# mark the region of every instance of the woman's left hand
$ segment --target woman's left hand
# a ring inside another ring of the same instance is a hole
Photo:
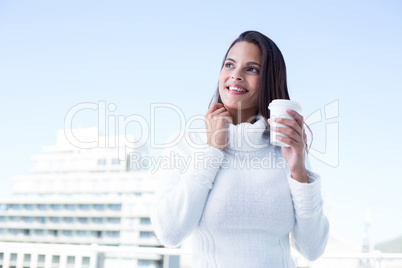
[[[276,118],[275,123],[279,123],[287,126],[290,128],[280,127],[272,127],[272,125],[270,129],[288,136],[289,138],[278,135],[276,137],[278,140],[289,145],[290,147],[282,147],[282,151],[290,169],[292,178],[300,182],[307,183],[308,180],[305,168],[305,134],[303,128],[303,117],[294,110],[287,110],[287,113],[295,119],[295,120],[284,118]],[[270,119],[268,119],[268,123],[271,125]]]

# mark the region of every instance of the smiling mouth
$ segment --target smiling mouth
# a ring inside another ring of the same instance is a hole
[[[232,86],[230,86],[226,88],[230,91],[237,92],[245,93],[249,91],[248,90],[243,88]]]

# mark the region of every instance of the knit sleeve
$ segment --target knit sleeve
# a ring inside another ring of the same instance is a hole
[[[184,239],[190,235],[193,230],[198,224],[206,201],[209,193],[212,187],[217,173],[220,167],[220,163],[224,156],[222,151],[214,147],[207,145],[200,149],[195,149],[183,142],[170,149],[166,149],[163,157],[169,159],[169,165],[165,167],[161,167],[158,173],[159,188],[156,193],[156,197],[151,215],[151,220],[155,233],[162,244],[167,247],[174,247],[179,245]]]
[[[292,235],[292,242],[295,248],[307,259],[311,261],[315,260],[323,254],[327,243],[329,231],[329,223],[323,212],[323,203],[321,195],[321,179],[319,175],[307,169],[311,166],[306,163],[306,169],[308,178],[310,183],[300,183],[288,175],[288,181],[293,201],[296,220]]]

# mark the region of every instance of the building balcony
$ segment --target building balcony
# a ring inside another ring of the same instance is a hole
[[[0,211],[0,216],[8,216],[31,217],[121,217],[121,211],[113,211],[109,210],[99,211],[77,211],[79,210],[71,211],[62,211],[48,210],[48,211],[14,210]],[[148,215],[149,217],[149,212]]]
[[[71,237],[67,236],[45,236],[47,235],[40,236],[34,235],[30,236],[22,235],[5,235],[1,236],[1,240],[5,242],[10,242],[33,243],[46,243],[69,244],[74,244],[89,245],[94,243],[104,245],[120,245],[120,237],[105,237],[101,238],[86,236],[79,237],[75,236]]]
[[[74,245],[46,244],[20,243],[14,243],[0,242],[0,264],[4,267],[14,266],[19,267],[27,266],[31,268],[48,267],[77,267],[82,268],[91,267],[96,268],[135,267],[162,268],[179,268],[190,267],[188,263],[185,263],[185,258],[191,255],[191,249],[171,249],[156,247],[130,247],[124,246]],[[327,252],[318,260],[314,262],[309,262],[305,260],[298,254],[292,252],[292,256],[296,263],[297,267],[310,268],[319,268],[340,267],[345,268],[368,267],[402,267],[402,254],[394,253],[384,253],[377,251],[366,253],[347,253]]]
[[[9,229],[29,229],[36,230],[34,229],[47,230],[79,230],[96,231],[100,230],[101,231],[117,231],[121,230],[121,225],[119,224],[105,223],[101,224],[91,223],[84,224],[78,223],[41,223],[33,222],[35,223],[19,222],[0,222],[0,228]]]

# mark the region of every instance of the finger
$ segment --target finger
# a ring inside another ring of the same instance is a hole
[[[216,110],[224,106],[223,105],[222,103],[212,103],[207,112],[208,113],[206,114],[211,113]]]
[[[218,115],[217,116],[217,117],[227,120],[227,122],[233,123],[233,121],[232,117],[231,117],[229,112],[227,111],[222,113]]]
[[[228,111],[224,108],[226,107],[222,107],[220,108],[219,108],[212,112],[210,115],[213,117],[217,115]]]
[[[301,115],[297,112],[293,110],[289,109],[287,109],[287,113],[294,118],[297,123],[298,123],[301,128],[302,128],[304,123],[303,116]]]
[[[295,150],[297,150],[301,147],[303,147],[301,146],[303,145],[298,142],[288,137],[284,137],[280,135],[276,135],[277,140],[278,140],[288,145]]]
[[[230,123],[234,122],[232,120],[232,118],[229,113],[230,112],[224,111],[226,112],[219,113],[213,116],[212,119],[213,120],[225,120],[227,121],[222,123],[232,122]]]
[[[226,110],[224,109],[226,108],[222,107],[220,108],[219,108],[216,110],[210,113],[207,113],[205,117],[206,119],[211,120],[218,114],[223,112]]]
[[[204,119],[206,122],[208,127],[210,127],[214,124],[215,125],[216,120],[224,121],[221,123],[224,124],[229,123],[227,122],[233,123],[233,120],[228,111],[223,107],[222,107],[210,114],[207,114]]]
[[[287,126],[292,129],[294,129],[301,137],[302,133],[302,128],[298,123],[296,120],[286,118],[278,117],[280,118],[275,118],[274,121],[275,123],[279,123],[283,125]]]
[[[297,132],[290,128],[280,127],[276,126],[278,127],[273,127],[271,128],[272,130],[282,134],[286,135],[291,139],[298,143],[301,143],[303,141],[303,137],[298,134]]]

